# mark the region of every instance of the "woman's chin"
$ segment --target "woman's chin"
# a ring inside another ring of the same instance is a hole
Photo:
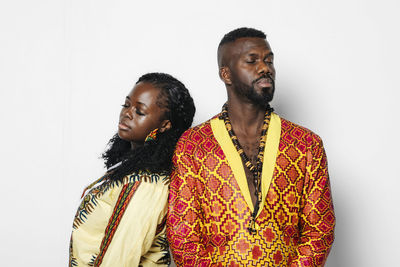
[[[122,140],[126,141],[130,141],[129,136],[128,138],[128,133],[126,131],[119,129],[118,131],[118,135]]]

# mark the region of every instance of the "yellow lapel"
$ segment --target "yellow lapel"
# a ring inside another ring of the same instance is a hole
[[[227,131],[223,119],[222,121],[217,117],[210,121],[214,136],[221,147],[226,157],[241,191],[243,196],[251,211],[255,210],[254,209],[249,190],[242,161]],[[269,128],[267,134],[266,144],[264,154],[262,174],[262,202],[259,210],[257,216],[260,214],[265,203],[266,195],[267,195],[274,171],[279,144],[281,129],[281,121],[278,115],[272,112]]]

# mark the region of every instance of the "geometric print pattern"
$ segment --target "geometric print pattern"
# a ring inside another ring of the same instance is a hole
[[[335,221],[327,168],[327,162],[321,139],[311,131],[281,118],[281,133],[278,152],[272,180],[266,198],[265,204],[256,220],[258,226],[256,234],[250,234],[247,229],[251,213],[225,156],[214,135],[209,121],[186,131],[178,142],[173,160],[174,168],[171,178],[167,227],[167,235],[175,262],[179,266],[323,266],[333,242]]]

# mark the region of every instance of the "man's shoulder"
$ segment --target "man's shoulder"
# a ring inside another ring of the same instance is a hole
[[[213,138],[213,133],[210,121],[217,116],[215,116],[210,119],[193,127],[190,128],[183,133],[180,139],[180,143],[182,141],[189,141],[195,143],[200,143],[206,139]]]
[[[316,143],[322,143],[320,136],[315,133],[311,130],[305,127],[292,122],[286,119],[281,117],[281,139],[283,139],[291,143],[292,142],[300,142],[308,145],[312,145]]]
[[[214,117],[187,130],[182,134],[177,143],[176,152],[181,153],[181,152],[191,154],[193,154],[200,149],[201,150],[215,142],[215,138],[212,129],[211,124],[211,120],[218,116],[214,116]]]

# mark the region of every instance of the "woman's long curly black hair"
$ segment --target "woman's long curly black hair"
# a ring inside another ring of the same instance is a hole
[[[141,146],[131,149],[131,143],[120,138],[118,134],[114,135],[110,141],[106,150],[102,155],[105,165],[108,170],[115,165],[121,163],[117,167],[108,172],[108,178],[114,180],[120,180],[127,175],[142,170],[147,170],[151,172],[164,174],[168,175],[171,171],[172,165],[172,156],[177,142],[182,133],[190,127],[192,123],[195,110],[194,102],[187,88],[180,81],[168,74],[160,73],[149,73],[140,77],[137,82],[149,83],[160,90],[157,105],[166,109],[163,119],[169,119],[172,125],[169,130],[157,134],[156,140],[147,141]]]

